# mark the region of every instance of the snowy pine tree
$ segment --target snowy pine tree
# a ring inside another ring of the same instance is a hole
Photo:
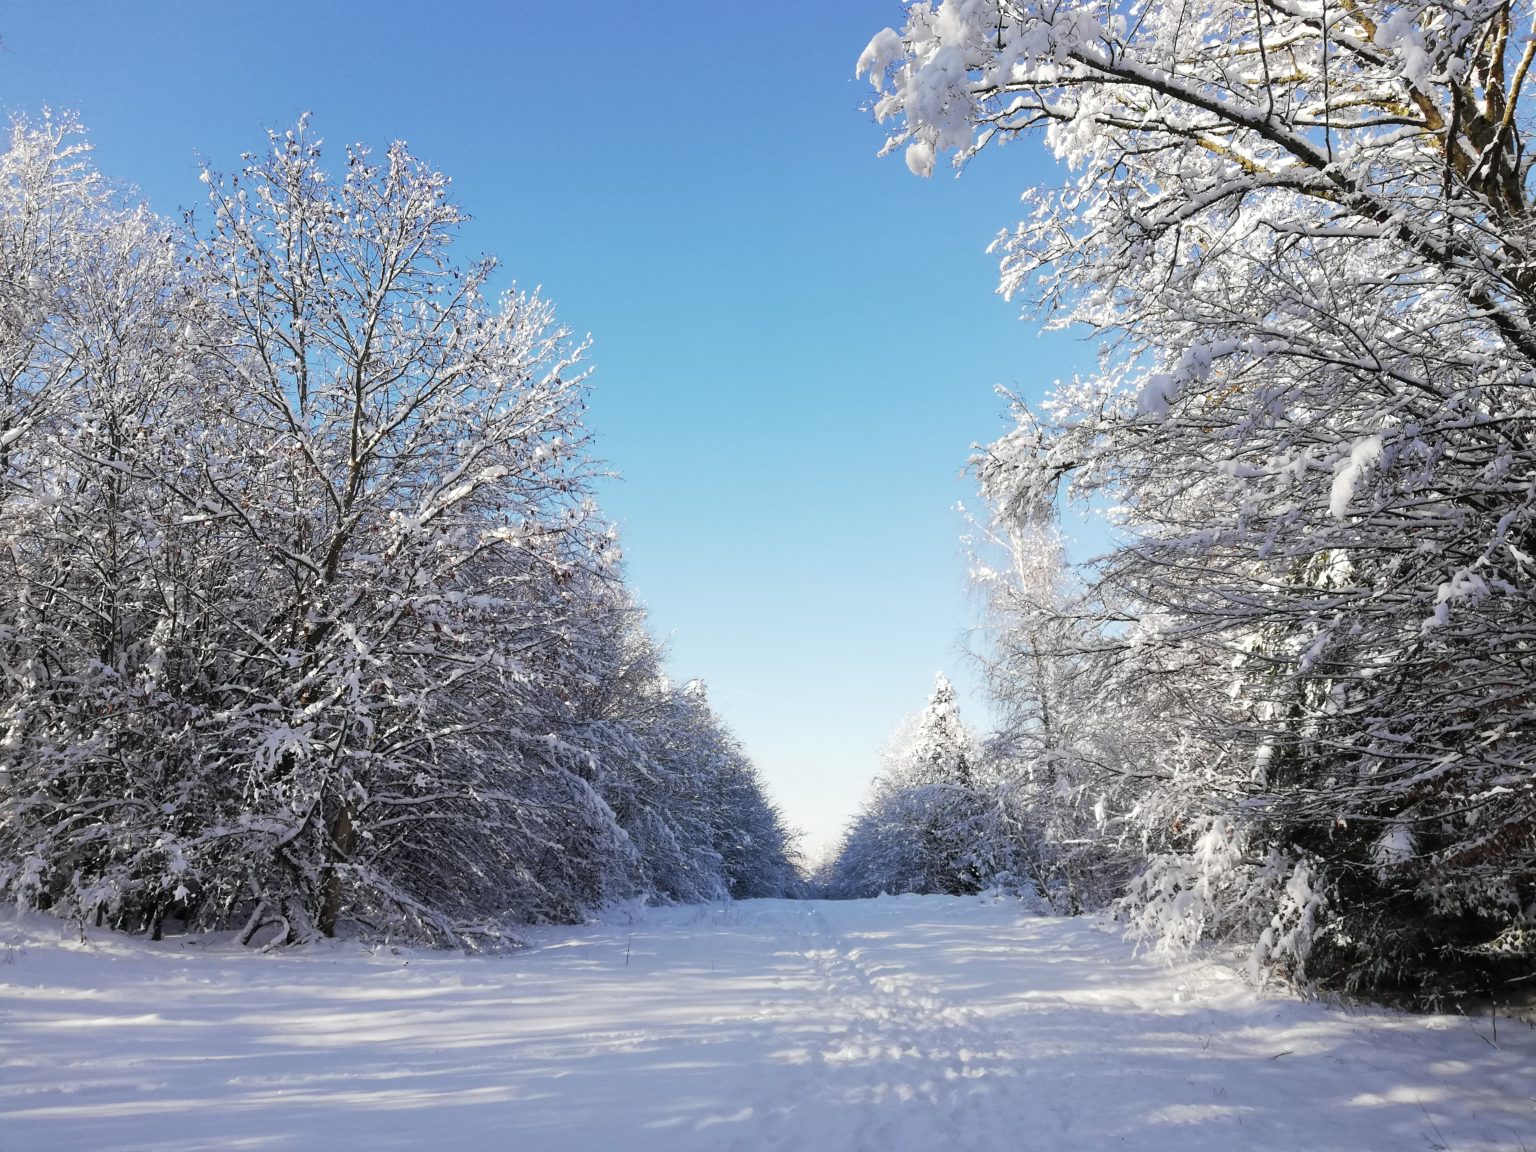
[[[993,855],[998,846],[992,827],[993,801],[976,779],[977,752],[974,739],[961,721],[955,690],[941,673],[926,707],[907,722],[892,741],[884,772],[874,781],[869,798],[848,829],[829,873],[828,888],[840,897],[874,896],[882,892],[961,893],[979,891],[1002,869]]]

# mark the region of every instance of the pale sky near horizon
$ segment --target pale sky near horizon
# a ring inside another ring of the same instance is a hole
[[[876,158],[884,134],[863,109],[873,92],[852,70],[868,39],[903,16],[895,0],[782,0],[774,5],[455,2],[433,12],[405,2],[227,5],[179,0],[131,6],[110,0],[0,0],[0,109],[35,116],[46,106],[79,112],[105,175],[134,185],[164,215],[201,204],[197,156],[226,172],[305,111],[334,156],[354,140],[382,148],[395,138],[454,179],[456,199],[471,215],[458,256],[498,255],[508,285],[541,286],[568,327],[593,336],[590,423],[600,456],[623,478],[600,487],[603,510],[621,524],[628,574],[679,679],[700,677],[812,851],[835,840],[877,769],[885,737],[926,699],[938,670],[954,679],[971,720],[984,718],[977,676],[962,652],[979,607],[967,591],[959,501],[971,498],[963,470],[972,447],[1007,430],[999,385],[1031,398],[1092,361],[1092,348],[1064,334],[1046,335],[998,295],[990,239],[1023,214],[1017,199],[1031,182],[1061,179],[1037,143],[982,156],[960,179],[912,177],[899,157]]]

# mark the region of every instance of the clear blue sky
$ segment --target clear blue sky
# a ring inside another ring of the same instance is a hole
[[[0,107],[33,115],[46,105],[80,112],[105,174],[135,184],[162,214],[200,205],[197,155],[226,171],[305,111],[328,143],[408,141],[416,153],[453,177],[458,200],[475,218],[462,237],[462,257],[493,252],[519,286],[541,285],[570,328],[593,336],[591,421],[600,454],[623,478],[602,488],[604,510],[622,525],[629,575],[680,678],[705,677],[715,704],[758,762],[788,817],[818,844],[834,839],[879,765],[880,746],[904,714],[923,706],[937,670],[950,673],[973,720],[984,712],[961,647],[977,610],[966,589],[957,505],[972,489],[960,475],[972,445],[1006,429],[996,384],[1033,396],[1092,357],[1076,340],[1045,336],[996,295],[990,239],[1019,216],[1018,194],[1032,181],[1059,179],[1039,148],[1015,147],[982,158],[961,178],[916,179],[898,157],[876,158],[883,135],[863,109],[872,90],[852,70],[870,36],[903,17],[895,0],[543,4],[470,0],[438,6],[379,0],[374,3],[0,0]]]

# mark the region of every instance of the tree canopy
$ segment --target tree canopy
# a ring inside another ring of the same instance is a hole
[[[271,137],[232,177],[205,170],[209,217],[176,227],[135,206],[96,173],[72,123],[16,123],[0,163],[0,535],[5,576],[0,595],[0,890],[23,904],[132,929],[238,927],[246,940],[302,940],[347,928],[462,944],[496,940],[517,920],[573,917],[606,900],[646,893],[687,901],[792,888],[791,837],[746,758],[697,689],[673,686],[620,578],[616,537],[590,496],[595,469],[584,424],[584,352],[535,293],[488,294],[493,262],[456,263],[451,246],[463,217],[443,177],[397,143],[380,156],[355,146],[333,172],[307,122]]]
[[[1030,751],[1097,767],[1095,788],[1122,801],[1104,815],[1105,834],[1139,845],[1146,864],[1124,907],[1141,929],[1172,945],[1227,934],[1251,946],[1255,967],[1321,985],[1457,995],[1527,972],[1536,950],[1536,806],[1530,700],[1536,656],[1536,449],[1531,398],[1536,340],[1530,185],[1531,6],[1502,0],[1155,2],[1138,5],[956,0],[910,6],[904,28],[879,33],[858,63],[879,90],[874,109],[913,170],[926,176],[946,149],[962,164],[1035,133],[1072,174],[1064,188],[1032,191],[1030,216],[998,238],[1003,287],[1051,324],[1084,326],[1101,339],[1102,369],[1014,412],[1016,426],[975,464],[1003,540],[1025,541],[1056,517],[1063,497],[1113,512],[1117,545],[1079,573],[1059,628],[1029,630],[1042,664],[1096,678],[1120,748],[1108,756],[1091,733],[1065,731],[1072,748]],[[1016,694],[1017,659],[996,659],[1001,693]],[[1039,712],[1017,719],[1025,731],[1043,731]]]

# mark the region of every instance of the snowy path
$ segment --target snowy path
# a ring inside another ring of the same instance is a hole
[[[751,902],[724,907],[652,910],[584,928],[539,930],[527,953],[483,959],[342,945],[272,958],[177,940],[158,945],[101,936],[82,948],[45,921],[0,922],[0,1152],[212,1149],[415,1148],[771,1152],[1165,1149],[1412,1150],[1536,1149],[1536,1030],[1503,1021],[1495,1048],[1488,1021],[1343,1012],[1256,995],[1214,964],[1165,969],[1085,921],[1031,918],[1007,901],[911,897],[847,903]]]

